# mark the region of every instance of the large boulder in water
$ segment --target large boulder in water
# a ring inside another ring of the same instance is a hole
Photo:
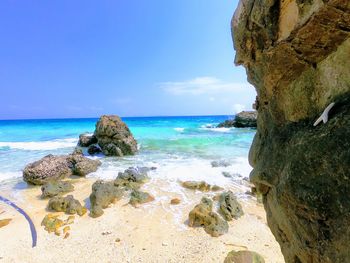
[[[84,176],[89,173],[96,171],[101,162],[97,160],[92,160],[85,157],[79,154],[63,155],[55,156],[50,154],[35,162],[29,164],[24,168],[23,173],[23,178],[26,182],[37,185],[42,185],[50,181],[55,181],[74,175]]]
[[[102,150],[105,155],[110,156],[117,156],[132,155],[137,152],[137,143],[126,124],[116,115],[102,115],[96,124],[95,135]]]
[[[237,114],[236,114],[234,119],[227,120],[221,123],[216,127],[220,128],[224,128],[222,127],[229,128],[234,127],[238,128],[242,128],[247,127],[256,128],[257,126],[257,112],[255,111],[243,111]]]
[[[97,139],[95,135],[94,134],[84,133],[85,134],[80,134],[79,137],[78,146],[84,147],[88,147],[93,144],[97,143]]]

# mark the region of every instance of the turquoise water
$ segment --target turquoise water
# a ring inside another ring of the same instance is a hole
[[[209,170],[210,161],[224,159],[232,162],[232,168],[246,176],[250,169],[247,161],[248,151],[256,130],[250,129],[240,129],[214,128],[218,123],[229,118],[229,116],[194,116],[192,117],[145,117],[123,118],[138,142],[140,148],[138,155],[121,158],[103,158],[103,165],[95,175],[97,177],[113,177],[116,170],[135,165],[155,165],[159,167],[167,167],[173,170],[179,167],[188,167],[188,171],[184,168],[181,173],[187,174],[191,177],[194,165],[203,165]],[[79,134],[85,132],[93,132],[97,119],[59,119],[55,120],[24,120],[0,121],[0,182],[15,178],[20,180],[21,172],[25,165],[48,154],[64,154],[71,153],[76,145]],[[163,170],[165,176],[171,171]]]

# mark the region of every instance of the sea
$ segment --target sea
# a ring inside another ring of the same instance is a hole
[[[89,178],[104,179],[115,179],[119,172],[129,167],[142,166],[158,167],[156,171],[150,176],[160,179],[169,181],[171,186],[178,187],[178,181],[195,180],[203,180],[209,183],[223,186],[229,183],[237,183],[237,187],[240,187],[238,182],[248,177],[251,170],[248,160],[248,153],[255,133],[255,129],[245,128],[216,128],[217,124],[234,116],[182,116],[178,117],[133,117],[121,118],[129,127],[138,143],[139,151],[135,156],[115,157],[105,157],[101,155],[91,157],[102,161],[101,167],[94,173],[88,175]],[[79,119],[4,120],[0,121],[0,190],[9,189],[15,192],[27,187],[22,178],[22,171],[27,164],[37,160],[49,154],[59,155],[71,153],[77,145],[79,134],[87,132],[93,133],[98,118],[83,118]],[[212,161],[227,161],[231,166],[223,167],[212,167]],[[230,173],[231,177],[223,177],[223,172]]]

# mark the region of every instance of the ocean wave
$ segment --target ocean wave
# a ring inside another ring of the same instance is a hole
[[[226,133],[231,131],[233,129],[229,128],[223,128],[225,127],[219,128],[214,127],[210,128],[203,127],[199,129],[204,130],[216,132],[222,132]]]
[[[179,127],[173,129],[176,131],[181,132],[182,132],[186,129],[185,128]]]
[[[78,141],[76,138],[68,138],[66,139],[59,139],[48,141],[42,141],[22,142],[0,142],[0,147],[7,147],[11,149],[28,150],[53,150],[63,148],[68,148],[76,146],[76,145]]]
[[[20,171],[16,171],[18,172],[1,172],[0,175],[0,181],[5,181],[5,180],[17,178],[22,177],[22,172]]]

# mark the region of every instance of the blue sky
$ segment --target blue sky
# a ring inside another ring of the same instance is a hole
[[[84,0],[36,1],[4,0],[0,2],[0,104],[0,119],[37,118],[94,117],[104,114],[117,114],[123,116],[198,115],[221,114],[231,114],[243,108],[250,109],[255,97],[255,90],[247,83],[244,69],[233,65],[234,53],[230,32],[230,20],[237,5],[237,0],[150,0],[146,1],[126,0],[92,1]]]

